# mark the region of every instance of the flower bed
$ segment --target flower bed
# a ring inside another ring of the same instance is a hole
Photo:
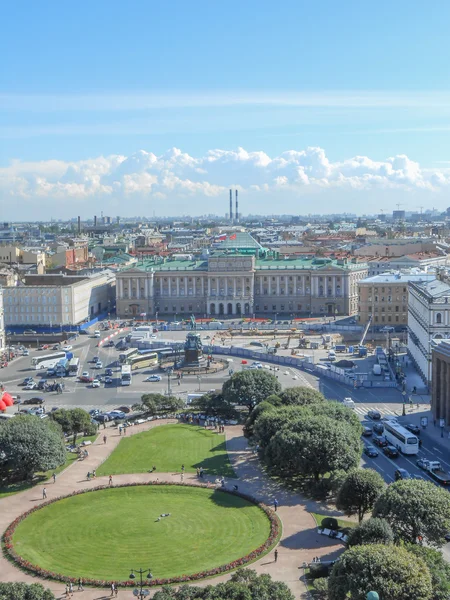
[[[159,586],[169,584],[185,583],[219,575],[246,565],[256,560],[271,549],[281,535],[281,524],[275,513],[265,504],[256,502],[252,497],[237,491],[229,491],[217,489],[221,493],[236,495],[258,506],[268,517],[270,524],[270,535],[264,543],[253,551],[246,555],[229,563],[205,571],[162,579],[152,579],[148,586]],[[78,495],[111,488],[106,485],[102,485],[86,490],[75,491],[68,495],[56,497],[30,509],[15,519],[8,527],[2,537],[3,547],[6,555],[16,563],[21,568],[31,572],[45,579],[76,583],[78,579],[44,569],[24,559],[16,553],[12,539],[17,526],[31,514],[46,506],[63,499]],[[207,484],[199,484],[156,481],[147,483],[132,483],[114,486],[118,488],[154,485],[165,486],[196,487],[211,489]],[[85,584],[100,587],[109,587],[113,581],[109,580],[86,578],[82,577]],[[132,580],[114,581],[121,587],[135,587],[136,583]]]

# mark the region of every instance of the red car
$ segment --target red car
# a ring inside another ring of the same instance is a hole
[[[87,383],[91,383],[93,382],[93,378],[84,376],[80,376],[79,379],[80,382]]]

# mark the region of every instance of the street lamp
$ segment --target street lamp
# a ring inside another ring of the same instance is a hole
[[[140,576],[139,584],[139,588],[135,588],[133,591],[133,595],[141,600],[150,594],[149,590],[143,589],[144,583],[144,579],[151,580],[153,577],[149,567],[148,569],[131,570],[129,577],[132,581],[136,578],[136,574]],[[143,576],[146,571],[147,574],[145,578]]]
[[[198,375],[197,378],[199,386],[198,391],[201,391],[201,379],[202,381],[201,375]]]
[[[171,382],[170,378],[173,371],[173,369],[172,368],[168,368],[167,374],[168,378],[168,387],[167,394],[169,398],[171,395],[172,390],[171,389]]]

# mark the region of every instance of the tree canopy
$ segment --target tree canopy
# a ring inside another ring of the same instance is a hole
[[[360,523],[357,527],[352,528],[349,534],[347,543],[348,547],[367,544],[382,544],[386,545],[394,543],[394,535],[389,523],[383,519],[374,517]]]
[[[325,397],[318,390],[308,387],[297,386],[284,389],[279,396],[283,405],[302,405],[300,406],[325,402]]]
[[[378,499],[374,507],[373,516],[385,518],[391,526],[397,541],[416,543],[423,541],[429,545],[440,547],[445,541],[444,537],[450,530],[450,495],[448,491],[424,480],[401,480],[388,486]]]
[[[154,596],[154,600],[294,600],[294,596],[286,584],[282,582],[273,581],[270,575],[266,574],[258,575],[254,570],[246,569],[239,569],[232,574],[230,580],[224,583],[202,587],[184,585],[177,590],[172,587],[166,586],[161,590],[156,592]]]
[[[238,414],[237,410],[227,401],[221,393],[210,392],[194,400],[191,405],[195,409],[199,410],[208,417],[216,417],[224,419],[233,419],[237,418]]]
[[[88,435],[94,435],[98,428],[91,422],[91,418],[88,412],[80,408],[66,409],[61,408],[50,413],[51,418],[61,426],[62,430],[65,434],[73,436],[73,444],[76,444],[76,440],[79,433],[85,433]]]
[[[353,600],[365,600],[368,591],[373,590],[377,592],[383,600],[432,600],[432,584],[430,572],[424,561],[410,553],[404,548],[391,545],[363,545],[353,547],[346,551],[334,565],[328,582],[329,594],[329,600],[346,600],[350,595]]]
[[[281,385],[275,376],[262,369],[255,369],[251,370],[245,370],[241,372],[233,374],[223,385],[222,390],[223,395],[226,401],[236,405],[242,405],[247,407],[250,413],[258,403],[263,401],[272,394],[279,394],[281,391]]]
[[[142,395],[141,400],[141,405],[144,410],[152,416],[162,413],[173,412],[179,410],[186,405],[182,399],[175,396],[168,396],[158,393],[150,393]]]
[[[31,479],[35,473],[56,468],[65,462],[66,456],[66,451],[60,428],[49,419],[40,419],[34,416],[17,416],[0,427],[0,447],[5,456],[0,465],[4,476],[13,480]]]
[[[372,469],[362,469],[358,468],[349,472],[340,489],[337,495],[336,502],[336,507],[347,515],[357,515],[360,523],[363,519],[365,514],[373,509],[375,502],[381,494],[385,487],[384,481],[381,475],[376,471]]]
[[[433,592],[430,600],[448,600],[450,597],[450,564],[444,558],[441,552],[434,549],[419,545],[413,544],[409,544],[405,546],[408,551],[423,560],[429,569],[431,576]]]
[[[36,583],[30,584],[19,582],[13,583],[0,583],[0,600],[53,600],[56,598],[49,588],[45,588],[40,584]]]
[[[306,414],[299,418],[287,424],[272,437],[267,448],[266,456],[270,465],[276,468],[279,472],[288,476],[298,475],[314,477],[316,480],[327,473],[341,469],[348,470],[357,466],[361,456],[361,444],[360,437],[349,424],[333,420],[324,416],[311,416]]]

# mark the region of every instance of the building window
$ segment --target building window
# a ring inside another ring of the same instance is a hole
[[[259,305],[255,305],[255,311],[259,311]]]
[[[264,311],[268,311],[268,305],[264,305]]]
[[[184,312],[184,306],[181,306],[180,308],[181,312]]]
[[[176,310],[176,306],[172,306],[172,312],[174,312],[175,314]]]
[[[302,304],[298,304],[297,309],[298,311],[302,311]]]
[[[437,313],[436,316],[436,324],[442,324],[442,317],[441,313]]]
[[[272,305],[272,310],[275,311],[277,310],[277,306],[276,305]]]

